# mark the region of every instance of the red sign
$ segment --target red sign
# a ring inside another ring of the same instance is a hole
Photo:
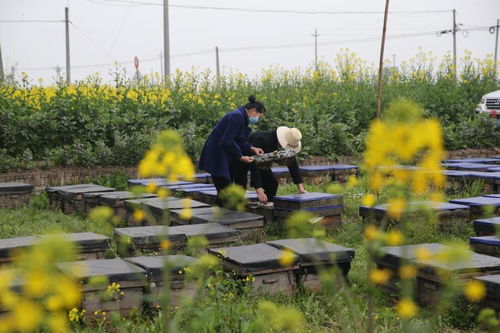
[[[137,70],[139,66],[139,60],[137,56],[134,58],[134,65]]]

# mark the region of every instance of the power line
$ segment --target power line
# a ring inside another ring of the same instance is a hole
[[[0,20],[0,23],[52,23],[61,22],[65,22],[65,20]]]
[[[250,8],[227,7],[211,6],[187,5],[169,4],[170,7],[189,9],[210,10],[238,11],[241,12],[268,13],[283,13],[296,14],[319,15],[332,15],[355,14],[381,14],[384,12],[378,11],[310,11],[286,9],[272,9]],[[86,0],[86,1],[102,5],[116,5],[121,6],[125,5],[146,6],[163,6],[163,3],[126,0]],[[443,13],[448,13],[452,10],[428,10],[426,11],[392,11],[391,14],[420,14]]]

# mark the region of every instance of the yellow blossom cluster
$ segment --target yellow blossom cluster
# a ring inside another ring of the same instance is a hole
[[[59,236],[52,236],[46,238],[25,252],[20,252],[15,255],[13,269],[5,270],[0,275],[0,306],[6,313],[0,318],[0,332],[32,332],[44,328],[51,332],[69,332],[68,311],[80,304],[81,292],[78,282],[61,272],[56,266],[58,262],[75,260],[75,250],[72,243]],[[74,312],[71,318],[77,318]]]

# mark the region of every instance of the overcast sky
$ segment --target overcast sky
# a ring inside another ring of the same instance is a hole
[[[332,63],[341,48],[348,48],[370,63],[378,62],[385,0],[253,0],[170,0],[170,5],[179,5],[331,12],[348,11],[375,11],[377,14],[320,14],[314,15],[268,12],[247,12],[170,7],[170,25],[172,68],[203,70],[207,68],[215,70],[215,45],[220,47],[221,68],[225,74],[232,70],[254,75],[270,65],[279,65],[285,68],[305,67],[311,65],[314,59],[314,29],[318,28],[318,53],[321,60]],[[69,6],[71,23],[70,32],[72,80],[81,79],[91,73],[100,72],[106,79],[112,62],[119,61],[132,75],[134,55],[140,58],[140,72],[160,71],[160,53],[163,47],[163,12],[160,0],[0,0],[0,20],[64,20],[64,6]],[[386,58],[392,60],[395,53],[396,65],[416,55],[419,47],[440,57],[452,49],[452,34],[437,37],[435,31],[452,28],[452,9],[457,9],[457,22],[463,24],[468,33],[467,39],[459,32],[457,39],[458,56],[462,57],[464,49],[472,50],[473,56],[482,58],[494,52],[494,36],[484,27],[493,26],[500,15],[500,0],[421,0],[417,1],[391,0],[388,24],[388,34],[394,36],[417,33],[429,33],[423,36],[386,40]],[[64,22],[34,23],[20,23],[0,22],[0,43],[5,67],[16,66],[34,79],[41,77],[48,81],[54,76],[54,66],[65,66]],[[156,3],[159,5],[138,5],[123,3],[128,1]],[[404,11],[447,11],[428,13],[400,13]],[[236,48],[249,48],[244,50],[230,50]],[[187,57],[186,53],[199,53]]]

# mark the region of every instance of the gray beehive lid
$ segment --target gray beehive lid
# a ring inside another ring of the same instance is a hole
[[[202,211],[197,210],[193,210],[192,215],[191,223],[194,224],[214,222],[224,225],[230,226],[234,224],[242,223],[246,222],[261,221],[264,225],[264,217],[260,215],[255,214],[246,212],[241,212],[229,210],[214,208],[210,208],[210,210]]]
[[[174,275],[177,275],[179,271],[191,265],[196,262],[196,258],[184,255],[170,255],[166,256],[148,256],[132,257],[125,259],[127,261],[145,270],[149,280],[159,280],[163,275],[163,270],[165,263],[165,258],[167,258],[170,268],[171,266],[170,273]]]
[[[216,223],[205,223],[203,224],[194,224],[190,225],[174,226],[169,228],[169,232],[180,233],[184,234],[187,238],[191,237],[200,236],[205,236],[208,240],[222,238],[238,236],[240,232],[236,230],[226,226]]]
[[[104,276],[108,278],[109,282],[132,281],[137,281],[145,279],[145,270],[121,259],[115,258],[117,259],[109,259],[91,260],[60,263],[56,265],[65,273],[71,275],[84,282],[93,277]]]
[[[353,249],[344,247],[334,244],[313,238],[302,238],[298,239],[288,239],[269,241],[265,243],[280,249],[286,249],[290,250],[299,256],[301,263],[330,262],[335,262],[339,263],[344,262],[350,262],[354,259],[355,253]]]
[[[155,244],[160,243],[162,238],[162,234],[164,235],[165,231],[169,231],[167,237],[169,241],[174,242],[180,242],[186,239],[186,237],[184,233],[173,231],[165,226],[145,226],[143,227],[136,227],[116,228],[114,232],[115,236],[122,237],[127,237],[131,239],[135,244]]]
[[[60,190],[57,192],[61,195],[67,197],[71,197],[82,194],[92,192],[111,192],[115,190],[114,188],[111,188],[98,185],[90,185],[92,186],[84,187],[72,188]]]
[[[158,198],[152,197],[154,198],[144,198],[128,200],[125,200],[125,205],[128,207],[139,207],[143,206],[158,207],[166,207],[166,202],[180,200],[179,198],[171,197],[162,198]]]
[[[500,299],[500,275],[486,275],[482,276],[473,278],[482,282],[486,285],[487,296],[486,294],[487,299],[488,298],[493,298],[497,300]]]
[[[130,179],[127,181],[128,185],[142,185],[144,186],[149,184],[152,183],[156,184],[157,186],[164,185],[174,185],[189,184],[193,182],[181,181],[169,181],[165,178],[146,178],[144,179]]]
[[[500,258],[490,256],[471,252],[469,258],[462,260],[455,261],[451,262],[446,262],[440,261],[436,259],[432,259],[423,263],[416,261],[419,264],[426,264],[420,269],[424,270],[433,269],[431,270],[438,269],[445,270],[456,273],[465,273],[481,271],[483,272],[487,271],[496,270],[500,270]]]
[[[184,209],[185,202],[182,199],[181,199],[169,202],[168,210]],[[196,208],[203,208],[210,207],[210,205],[194,200],[189,200],[189,208],[193,209]]]
[[[489,206],[500,207],[500,198],[490,197],[471,197],[473,198],[456,199],[450,200],[451,203],[462,204],[460,205],[477,206]]]
[[[75,185],[56,186],[46,187],[46,189],[45,190],[50,193],[55,192],[61,191],[62,190],[66,190],[74,188],[83,188],[93,186],[95,186],[95,184],[77,184]]]
[[[222,258],[223,260],[238,266],[241,271],[247,273],[253,273],[257,274],[261,271],[283,268],[283,271],[287,269],[281,266],[280,261],[284,252],[272,246],[261,243],[257,244],[233,247],[215,248],[209,248],[209,253],[216,255]],[[295,264],[299,261],[297,256],[294,261]]]
[[[24,248],[31,246],[37,242],[40,239],[34,236],[28,236],[26,237],[21,237],[5,239],[0,239],[0,258],[7,258],[12,250]]]
[[[0,194],[20,194],[31,193],[34,189],[33,185],[25,183],[19,182],[8,182],[6,183],[0,183]]]
[[[430,255],[435,255],[444,249],[446,246],[438,243],[426,243],[424,244],[399,246],[383,247],[380,250],[382,256],[380,260],[384,263],[388,264],[395,267],[399,266],[403,260],[412,261],[416,260],[416,251],[421,248],[423,248],[429,251]]]
[[[278,196],[275,197],[275,200],[283,201],[296,202],[305,202],[323,200],[330,200],[335,199],[342,198],[342,195],[325,193],[311,192],[312,193],[298,194],[293,194]]]
[[[106,236],[98,234],[91,232],[84,232],[80,233],[71,233],[63,234],[63,237],[75,243],[75,245],[84,251],[100,250],[104,250],[110,248],[110,238]]]
[[[157,194],[143,193],[136,194],[128,191],[119,191],[117,192],[104,192],[99,195],[99,203],[106,205],[115,205],[119,201],[123,201],[133,199],[138,199],[155,198]]]

